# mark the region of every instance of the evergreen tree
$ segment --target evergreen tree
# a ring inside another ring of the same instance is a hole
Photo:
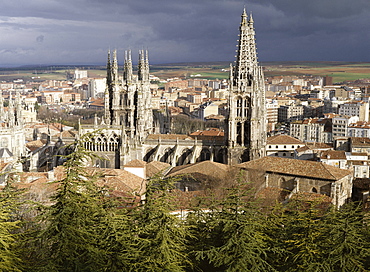
[[[219,199],[215,199],[214,193],[210,190],[207,190],[206,196],[202,197],[197,196],[198,203],[192,207],[193,210],[189,213],[186,219],[186,223],[188,227],[188,251],[193,264],[194,271],[219,271],[217,267],[209,262],[208,258],[196,257],[202,252],[209,249],[214,246],[221,246],[219,238],[220,236],[220,226],[218,223],[219,204]]]
[[[217,243],[212,246],[208,249],[197,252],[198,259],[202,260],[206,259],[221,271],[276,271],[269,263],[267,258],[268,254],[267,242],[269,238],[265,233],[265,221],[255,204],[254,192],[248,183],[242,182],[240,178],[232,187],[228,189],[228,194],[225,200],[221,205],[221,209],[215,218],[215,227],[219,232],[219,237],[216,238]]]
[[[0,193],[0,271],[6,272],[11,271],[15,272],[17,271],[21,271],[22,265],[18,250],[18,245],[17,241],[20,235],[15,232],[19,227],[20,221],[15,219],[16,214],[19,204],[19,192],[12,185],[11,179],[9,180],[5,187]]]
[[[323,246],[325,242],[325,237],[324,233],[327,226],[323,220],[323,216],[327,213],[326,208],[322,207],[323,199],[320,199],[312,201],[307,201],[300,199],[291,199],[285,209],[283,216],[283,223],[282,234],[283,241],[278,243],[285,245],[288,255],[286,259],[280,260],[281,265],[281,271],[330,271],[323,249]]]
[[[29,271],[104,271],[105,269],[107,254],[102,248],[101,242],[102,236],[106,228],[107,214],[105,199],[105,193],[101,188],[96,186],[95,182],[97,175],[91,176],[86,172],[85,163],[95,157],[85,149],[83,143],[90,140],[91,135],[87,134],[73,144],[74,152],[66,156],[65,171],[65,176],[62,180],[58,182],[59,186],[56,193],[51,200],[55,203],[49,207],[39,223],[43,227],[37,236],[34,250],[37,251],[38,263],[34,263],[33,267],[29,267]]]
[[[364,224],[364,217],[360,207],[351,203],[343,206],[338,210],[334,210],[324,219],[327,226],[324,234],[326,238],[323,249],[327,257],[325,258],[330,267],[330,271],[349,271],[353,272],[360,271],[365,271],[364,263],[370,256],[370,246],[366,241],[366,227]]]
[[[171,213],[174,210],[173,199],[171,192],[174,188],[174,179],[163,179],[157,176],[149,180],[146,189],[145,202],[137,211],[137,217],[135,222],[137,238],[136,244],[137,248],[136,256],[131,271],[169,271],[173,272],[180,271],[185,271],[185,269],[190,263],[185,251],[186,247],[186,236],[187,232],[183,220],[176,215]]]

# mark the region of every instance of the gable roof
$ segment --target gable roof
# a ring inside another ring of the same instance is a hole
[[[341,160],[346,160],[347,158],[345,153],[346,153],[345,151],[337,150],[326,150],[328,151],[323,151],[321,154],[320,159]]]
[[[252,169],[276,173],[320,179],[335,181],[353,173],[349,170],[341,169],[321,162],[307,161],[293,159],[289,159],[277,157],[271,157],[267,156],[259,159],[243,163],[237,165],[237,167],[248,169]]]
[[[267,140],[267,144],[303,144],[301,145],[305,144],[301,141],[293,137],[286,135],[274,135],[276,136],[268,137]]]
[[[141,160],[136,159],[134,160],[133,160],[124,165],[124,167],[128,167],[143,168],[145,167],[147,163],[146,162]]]
[[[203,161],[197,163],[178,166],[173,168],[169,173],[167,176],[186,175],[196,174],[204,176],[213,177],[211,178],[221,179],[226,176],[229,170],[230,169],[228,165],[220,163],[209,161]]]
[[[149,163],[147,163],[146,168],[146,177],[150,178],[151,177],[161,172],[165,170],[172,166],[171,165],[167,163],[157,161],[153,161]]]

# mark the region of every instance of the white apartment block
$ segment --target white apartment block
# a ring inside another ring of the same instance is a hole
[[[338,114],[342,115],[353,116],[358,116],[360,121],[364,121],[368,122],[369,120],[369,104],[365,102],[361,101],[357,102],[350,102],[339,105],[338,110]]]
[[[332,119],[332,127],[333,139],[335,139],[337,137],[347,137],[348,135],[348,125],[359,121],[359,117],[357,116],[351,116],[339,115],[335,115]]]
[[[348,137],[363,137],[370,138],[370,122],[359,121],[355,123],[353,123],[348,125]]]
[[[296,120],[302,120],[303,118],[304,110],[304,106],[302,105],[286,105],[284,106],[280,106],[278,110],[278,122],[290,122]]]
[[[106,78],[92,78],[91,80],[90,78],[88,85],[88,89],[87,98],[103,98],[106,87]]]
[[[298,139],[303,142],[308,142],[331,143],[333,140],[333,135],[331,129],[331,124],[330,119],[322,118],[310,118],[296,121],[290,123],[290,136],[294,137]]]

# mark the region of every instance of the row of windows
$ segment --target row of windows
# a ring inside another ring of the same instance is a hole
[[[298,148],[301,146],[297,145],[297,147],[293,146],[295,145],[292,145],[291,148]],[[274,147],[277,149],[280,147],[277,145]],[[286,144],[285,146],[284,144],[283,148],[287,148]],[[270,144],[269,146],[270,150],[272,147]]]

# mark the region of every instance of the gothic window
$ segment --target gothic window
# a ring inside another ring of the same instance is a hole
[[[237,140],[236,138],[237,144],[242,145],[242,125],[239,121],[237,124]]]
[[[184,165],[190,163],[190,154],[193,152],[189,149],[187,148],[182,151],[182,155],[178,158],[177,164],[178,166],[180,165]]]
[[[125,101],[125,105],[128,106],[129,106],[128,94],[126,92],[124,96]]]
[[[120,94],[120,97],[119,106],[122,106],[123,104],[123,94]]]
[[[236,114],[237,117],[242,117],[242,98],[240,97],[238,97],[236,101],[237,106],[236,109],[237,109]]]
[[[209,149],[207,148],[203,148],[199,157],[197,161],[199,162],[202,161],[210,160],[211,156],[211,153]]]
[[[244,101],[244,117],[247,117],[248,115],[248,102],[246,98]]]

